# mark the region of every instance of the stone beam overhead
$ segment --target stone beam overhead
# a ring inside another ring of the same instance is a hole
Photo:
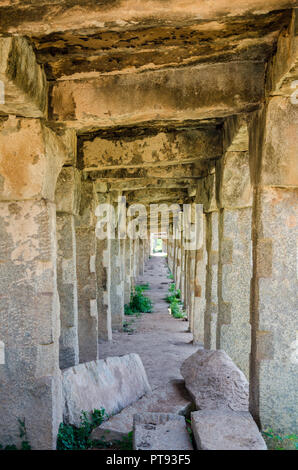
[[[205,119],[230,115],[255,109],[263,98],[264,84],[264,62],[227,62],[151,72],[122,75],[110,75],[88,80],[77,80],[58,82],[54,84],[51,98],[52,120],[77,129],[82,132],[102,127],[133,124],[156,121],[173,122],[182,122],[188,120]]]
[[[83,169],[87,171],[99,169],[102,170],[120,168],[133,168],[153,166],[166,166],[179,163],[190,163],[200,159],[219,158],[222,154],[221,130],[217,128],[193,129],[180,131],[162,132],[155,135],[138,137],[133,140],[131,136],[124,138],[120,138],[116,135],[108,139],[96,136],[93,140],[83,141],[81,145],[82,160],[80,163]]]
[[[37,64],[35,55],[32,48],[26,39],[18,37],[0,38],[0,114],[11,114],[26,117],[39,118],[45,116],[47,105],[47,83],[45,74],[42,68]]]
[[[173,165],[160,167],[136,168],[138,169],[130,168],[124,168],[108,170],[100,170],[85,172],[93,180],[101,180],[107,182],[115,182],[116,178],[120,180],[125,179],[134,179],[138,180],[143,178],[170,180],[184,179],[194,180],[202,176],[206,176],[210,171],[210,167],[214,166],[214,162],[212,161],[205,165],[185,164]]]
[[[168,189],[162,189],[158,190],[154,189],[149,189],[145,191],[147,192],[141,191],[132,191],[123,193],[128,203],[132,203],[133,202],[142,204],[150,203],[148,204],[156,203],[160,201],[176,202],[180,201],[184,202],[184,200],[188,199],[188,193],[186,190]]]
[[[143,178],[135,179],[115,179],[108,182],[104,182],[101,180],[95,181],[95,187],[96,191],[100,192],[111,191],[127,191],[151,189],[158,189],[165,188],[169,189],[190,188],[194,188],[196,187],[195,183],[188,179],[181,179],[177,178],[169,179],[147,178]]]
[[[178,25],[194,19],[200,20],[222,20],[236,15],[241,16],[266,13],[273,10],[281,10],[295,6],[295,0],[252,0],[238,0],[236,4],[228,0],[215,0],[207,2],[188,0],[173,0],[166,2],[162,0],[142,0],[137,2],[133,0],[125,0],[112,2],[108,1],[95,2],[91,0],[56,0],[52,1],[44,0],[31,0],[29,4],[22,1],[6,0],[0,8],[0,27],[2,31],[10,33],[27,34],[42,34],[65,30],[72,31],[90,28],[97,30],[103,30],[107,28],[126,28],[149,25],[158,22]]]

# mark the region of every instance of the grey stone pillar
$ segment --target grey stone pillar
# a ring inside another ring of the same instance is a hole
[[[77,265],[78,299],[78,324],[79,346],[79,362],[82,363],[98,359],[98,321],[97,298],[96,263],[95,209],[96,205],[96,195],[93,183],[88,181],[82,181],[82,187],[80,209],[80,213],[76,220],[76,243]]]
[[[78,309],[77,286],[76,263],[76,248],[75,225],[74,216],[78,214],[80,202],[80,174],[74,167],[66,167],[62,169],[57,182],[55,196],[57,215],[57,243],[58,247],[57,256],[57,280],[60,303],[61,333],[59,343],[59,358],[60,368],[62,369],[76,365],[79,361],[78,326]]]
[[[1,181],[0,200],[0,257],[1,261],[0,332],[0,339],[2,346],[2,356],[0,366],[0,401],[1,405],[0,440],[2,445],[20,444],[19,427],[18,418],[25,421],[29,441],[33,449],[55,449],[58,426],[62,420],[62,404],[61,373],[59,367],[60,308],[57,286],[57,277],[56,206],[53,204],[56,180],[65,159],[64,149],[58,137],[38,120],[10,118],[0,125],[0,177]],[[13,171],[7,171],[7,162],[13,162]]]
[[[253,225],[253,268],[252,291],[252,339],[250,379],[250,409],[254,417],[262,428],[271,427],[278,433],[287,434],[296,429],[298,420],[297,409],[297,370],[298,366],[297,353],[297,239],[297,198],[298,194],[297,179],[297,154],[298,106],[292,104],[289,97],[275,96],[269,101],[267,109],[256,112],[251,124],[251,134],[252,150],[251,173],[254,186]]]
[[[220,208],[219,225],[219,263],[218,280],[219,312],[217,328],[217,348],[225,350],[236,364],[249,379],[249,358],[251,346],[250,309],[250,287],[252,274],[251,245],[251,221],[252,189],[250,181],[247,126],[245,121],[238,130],[217,167],[218,189],[218,204]]]

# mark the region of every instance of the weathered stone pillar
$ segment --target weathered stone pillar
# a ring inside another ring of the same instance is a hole
[[[250,381],[250,409],[254,417],[262,428],[271,427],[278,433],[292,433],[297,427],[297,370],[298,366],[297,353],[297,232],[297,199],[298,191],[297,156],[298,106],[292,104],[288,96],[278,96],[271,98],[266,108],[256,113],[250,127],[251,162],[252,178],[254,186],[253,221],[253,267],[251,324],[252,328],[252,339]]]
[[[75,215],[78,215],[80,203],[80,174],[74,167],[64,167],[60,173],[57,182],[55,196],[57,216],[57,243],[58,247],[57,258],[57,280],[60,303],[61,333],[59,342],[60,344],[59,356],[60,368],[63,369],[78,364],[79,360],[78,329],[78,305],[77,290],[76,257]]]
[[[82,181],[82,186],[80,206],[80,213],[76,220],[76,243],[77,265],[78,299],[78,322],[79,344],[79,362],[82,363],[97,359],[98,355],[98,321],[97,298],[96,265],[96,241],[95,228],[96,220],[95,216],[96,200],[96,195],[93,182],[88,181]]]
[[[144,261],[145,257],[144,250],[144,240],[140,238],[139,241],[139,274],[141,277],[144,273]]]
[[[56,235],[56,208],[53,201],[57,177],[62,167],[65,158],[64,147],[55,134],[38,120],[10,118],[0,126],[0,232],[1,285],[0,308],[0,340],[3,344],[3,360],[0,364],[0,401],[1,405],[0,442],[4,445],[20,443],[18,418],[25,421],[29,441],[33,449],[55,449],[58,426],[62,420],[62,407],[61,374],[59,367],[60,312],[57,285],[56,256],[57,252]]]
[[[111,313],[112,329],[121,330],[122,328],[124,317],[124,288],[123,271],[124,257],[123,242],[125,241],[118,238],[118,231],[119,227],[116,227],[115,234],[115,238],[110,240],[110,270],[111,274],[110,295],[110,305]],[[117,221],[118,199],[121,195],[116,191],[111,193],[111,201],[115,210],[116,219]]]
[[[196,200],[203,205],[206,216],[205,220],[206,224],[206,247],[207,257],[205,290],[206,304],[204,316],[204,347],[207,349],[216,349],[216,333],[218,313],[218,294],[217,290],[218,272],[218,210],[216,202],[216,193],[215,174],[213,173],[199,181]],[[201,264],[199,269],[203,271],[204,250],[199,255]],[[202,286],[203,282],[199,285]]]
[[[206,239],[206,216],[207,215],[203,214],[203,227],[201,228],[203,231],[203,236],[202,247],[196,251],[195,256],[195,268],[194,291],[194,296],[193,319],[192,323],[193,341],[195,343],[204,343],[204,320],[206,305],[206,268],[207,262]]]
[[[219,310],[217,328],[217,349],[224,349],[236,364],[249,379],[249,359],[251,344],[250,309],[250,288],[252,272],[251,246],[251,217],[252,193],[249,168],[248,139],[247,125],[244,121],[235,134],[231,142],[227,142],[227,149],[217,167],[218,191],[218,204],[220,208],[219,223],[219,251],[218,284]],[[231,126],[228,119],[226,123],[226,128]],[[232,135],[227,128],[225,134]]]
[[[132,275],[131,271],[132,269],[131,261],[132,263],[132,241],[128,236],[125,240],[125,263],[124,284],[124,304],[128,304],[130,300],[131,289],[132,285],[131,279]]]
[[[110,286],[111,282],[110,275],[110,240],[107,233],[106,238],[96,236],[96,271],[97,293],[98,328],[98,336],[99,340],[105,340],[110,341],[112,338],[112,329],[110,303]],[[109,204],[110,198],[107,192],[97,193],[97,198],[96,200],[97,204]],[[98,191],[99,187],[98,182],[96,188]],[[103,187],[104,191],[107,188]]]

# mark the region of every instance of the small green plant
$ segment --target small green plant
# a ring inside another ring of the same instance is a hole
[[[104,409],[94,409],[91,415],[85,411],[82,411],[80,419],[81,423],[79,427],[73,425],[62,423],[60,424],[57,439],[57,450],[79,450],[88,449],[93,447],[93,442],[90,438],[90,435],[93,429],[99,426],[102,422],[108,418],[106,414]]]
[[[25,417],[22,421],[19,417],[18,419],[19,427],[19,436],[21,440],[21,445],[20,449],[14,444],[5,446],[0,445],[0,450],[32,450],[27,436],[27,432],[25,422]]]
[[[124,322],[123,325],[123,331],[129,334],[133,334],[135,330],[133,329],[135,328],[131,328],[131,326],[133,322],[133,320],[129,322]]]
[[[268,449],[273,450],[298,450],[298,436],[297,434],[293,434],[282,436],[281,436],[275,432],[274,432],[272,428],[269,428],[262,432],[264,438],[266,442]]]
[[[124,306],[124,311],[125,315],[134,315],[138,316],[142,313],[151,313],[153,308],[151,300],[143,294],[144,291],[149,289],[149,284],[139,285],[135,286],[131,294],[130,303]]]
[[[176,289],[175,283],[171,283],[169,286],[168,296],[164,299],[170,304],[170,309],[171,313],[174,318],[184,318],[186,317],[185,313],[182,308],[182,304],[180,300],[181,298],[181,293],[180,289]]]

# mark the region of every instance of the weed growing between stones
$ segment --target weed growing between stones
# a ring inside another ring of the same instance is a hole
[[[171,283],[169,286],[168,296],[164,299],[170,304],[170,308],[171,314],[174,318],[186,318],[186,315],[182,308],[181,295],[180,289],[176,289],[175,283]]]
[[[138,316],[142,313],[151,313],[153,308],[152,302],[148,297],[144,295],[144,291],[149,289],[149,284],[142,284],[134,287],[131,293],[130,302],[124,306],[124,311],[125,315],[134,315]]]
[[[13,444],[12,445],[2,446],[0,443],[0,450],[31,450],[31,447],[28,440],[26,427],[25,422],[25,417],[23,420],[19,419],[18,418],[19,426],[19,437],[22,439],[20,448]]]
[[[293,434],[282,436],[281,436],[276,433],[270,428],[262,432],[264,438],[266,442],[267,446],[269,450],[298,450],[298,436],[297,434]]]
[[[93,441],[89,437],[93,429],[99,426],[104,420],[108,419],[104,409],[94,409],[90,417],[88,412],[82,411],[80,419],[81,419],[81,425],[77,427],[73,425],[62,423],[60,424],[57,439],[57,450],[79,450],[90,449],[94,445]]]

